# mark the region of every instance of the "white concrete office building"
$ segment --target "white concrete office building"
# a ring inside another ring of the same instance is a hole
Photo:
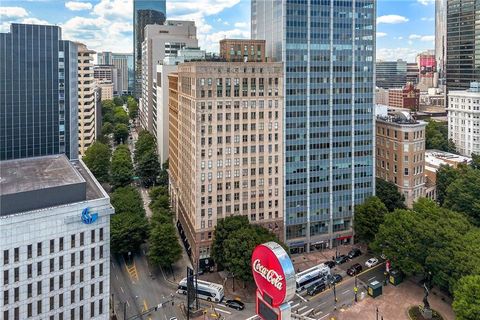
[[[188,47],[198,47],[198,41],[196,35],[196,28],[194,21],[166,21],[164,25],[145,25],[144,40],[142,44],[142,84],[141,82],[142,94],[139,103],[139,114],[140,122],[143,128],[153,133],[158,129],[154,127],[153,117],[155,113],[154,108],[156,107],[153,103],[153,95],[156,88],[153,84],[153,80],[157,72],[157,64],[161,63],[165,57],[171,55],[175,56],[179,50]]]
[[[449,128],[448,133],[449,137],[455,144],[457,152],[466,157],[471,157],[472,153],[480,154],[480,82],[472,82],[470,85],[470,89],[461,91],[450,91],[448,94],[448,106],[447,110],[448,124]]]
[[[0,243],[0,279],[2,302],[0,306],[0,318],[4,320],[25,319],[68,319],[72,320],[89,319],[109,319],[110,273],[110,215],[114,212],[107,194],[81,161],[70,161],[63,155],[48,156],[11,160],[0,162]]]

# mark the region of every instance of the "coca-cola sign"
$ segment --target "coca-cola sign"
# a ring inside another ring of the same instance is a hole
[[[280,245],[274,242],[269,242],[260,245],[255,248],[252,254],[252,272],[258,289],[262,294],[266,293],[272,300],[272,306],[276,307],[292,299],[295,292],[295,273],[293,265],[288,255]]]

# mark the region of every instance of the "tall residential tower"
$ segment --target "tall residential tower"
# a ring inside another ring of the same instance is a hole
[[[352,226],[355,206],[374,193],[374,138],[373,134],[374,122],[373,106],[375,67],[376,2],[371,0],[329,1],[301,0],[294,1],[252,0],[252,38],[266,39],[266,56],[284,62],[284,94],[285,98],[284,115],[284,213],[286,242],[292,252],[303,252],[318,248],[325,248],[351,241],[353,234]]]

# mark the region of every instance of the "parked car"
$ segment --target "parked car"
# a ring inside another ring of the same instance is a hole
[[[311,287],[307,289],[307,294],[311,296],[313,296],[325,290],[326,289],[326,285],[324,282],[320,282],[319,284],[312,286]]]
[[[367,268],[368,266],[369,268],[377,265],[379,261],[378,260],[377,258],[373,257],[369,259],[368,259],[365,264]]]
[[[338,264],[342,264],[348,261],[348,257],[345,255],[341,255],[337,257],[335,261],[337,265]]]
[[[343,279],[344,278],[340,275],[338,274],[334,274],[333,273],[331,282],[332,284],[334,283],[336,284],[342,281]]]
[[[331,261],[327,261],[323,264],[327,265],[330,269],[334,268],[336,264],[335,261],[333,261],[329,260]]]
[[[362,266],[360,264],[356,263],[349,268],[346,273],[351,276],[355,276],[356,275],[362,271]]]
[[[238,310],[243,310],[245,307],[244,303],[238,300],[226,300],[225,303],[225,305],[231,308]]]
[[[361,255],[362,254],[361,250],[357,248],[353,248],[348,254],[348,258],[351,259],[352,259]]]

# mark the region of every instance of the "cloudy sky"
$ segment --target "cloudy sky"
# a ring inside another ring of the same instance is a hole
[[[93,49],[99,51],[132,52],[132,0],[89,0],[71,1],[49,0],[2,0],[0,10],[0,32],[8,32],[10,22],[17,22],[41,24],[55,24],[62,27],[64,39],[74,40],[83,42]],[[402,58],[413,62],[417,53],[434,47],[434,0],[378,0],[377,25],[377,58],[387,60]],[[197,27],[197,34],[201,47],[210,51],[218,51],[218,41],[224,37],[241,38],[250,36],[250,0],[167,0],[167,19],[178,19],[195,20]]]

